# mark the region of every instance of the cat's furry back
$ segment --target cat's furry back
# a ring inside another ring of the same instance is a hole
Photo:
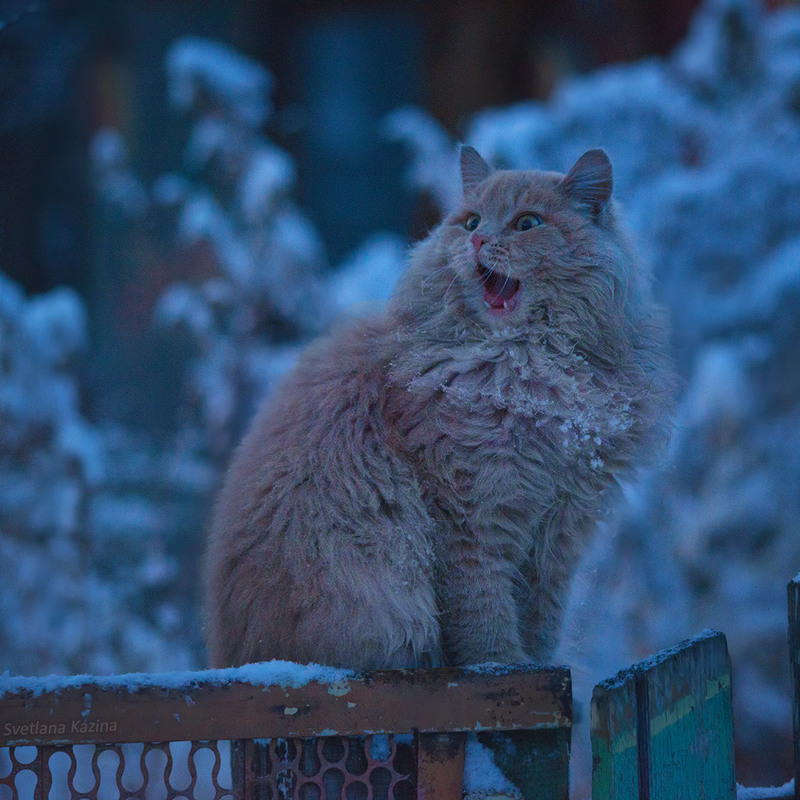
[[[568,174],[492,171],[474,150],[461,150],[465,203],[418,246],[385,314],[372,320],[346,323],[312,345],[257,418],[235,456],[217,504],[212,526],[207,569],[208,647],[214,667],[277,658],[359,668],[549,659],[557,639],[566,589],[582,547],[619,476],[631,468],[662,434],[670,385],[664,321],[618,221],[611,196],[611,166],[602,150],[586,153]]]

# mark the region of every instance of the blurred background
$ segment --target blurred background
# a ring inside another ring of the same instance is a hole
[[[134,166],[148,180],[179,163],[188,123],[168,106],[164,57],[174,39],[189,34],[215,38],[268,68],[275,79],[272,95],[278,113],[268,121],[269,134],[292,154],[300,168],[299,198],[319,227],[334,259],[351,249],[370,231],[389,228],[405,234],[412,228],[408,198],[397,208],[402,164],[399,154],[376,135],[381,115],[408,102],[421,105],[449,129],[455,131],[478,109],[548,96],[560,77],[606,64],[668,53],[684,37],[696,0],[674,0],[655,8],[644,0],[435,2],[272,0],[229,2],[104,2],[5,0],[0,3],[3,123],[2,254],[9,275],[38,291],[66,283],[86,292],[91,281],[86,262],[91,197],[87,146],[95,131],[109,125],[126,137]]]
[[[782,783],[791,773],[791,720],[784,585],[800,568],[800,361],[800,5],[750,0],[681,0],[656,4],[638,0],[470,0],[433,2],[289,0],[94,2],[0,0],[0,671],[30,674],[179,669],[204,666],[198,579],[206,519],[220,475],[254,408],[309,340],[351,308],[386,301],[410,243],[424,235],[458,197],[455,142],[468,141],[497,166],[565,170],[589,147],[604,146],[612,156],[617,193],[673,319],[675,352],[683,383],[675,433],[661,468],[626,488],[626,506],[603,524],[574,586],[561,657],[574,668],[578,704],[586,717],[592,683],[707,626],[725,630],[733,657],[739,779],[746,784]],[[579,794],[591,766],[583,731],[574,744],[585,765],[574,780]]]

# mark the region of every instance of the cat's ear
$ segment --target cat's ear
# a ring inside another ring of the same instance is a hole
[[[488,164],[478,153],[475,149],[467,145],[462,145],[460,149],[460,164],[463,186],[465,191],[482,182],[490,175],[491,168]]]
[[[608,156],[604,150],[598,148],[589,150],[581,156],[558,186],[575,202],[587,210],[597,222],[611,197],[613,186],[612,168]]]

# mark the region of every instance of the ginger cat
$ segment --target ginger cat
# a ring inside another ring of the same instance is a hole
[[[411,252],[409,265],[383,315],[344,323],[311,345],[259,414],[236,453],[214,512],[207,563],[207,640],[212,665],[220,667],[274,658],[362,669],[498,662],[549,661],[557,642],[568,584],[584,545],[619,478],[635,467],[664,432],[671,387],[666,325],[614,210],[611,163],[603,150],[587,151],[568,173],[493,171],[472,147],[461,148],[464,202]]]

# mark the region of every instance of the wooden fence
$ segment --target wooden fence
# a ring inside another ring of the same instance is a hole
[[[358,675],[344,671],[272,664],[195,673],[47,679],[0,678],[0,800],[52,800],[88,798],[221,800],[245,798],[284,800],[459,800],[462,795],[466,735],[473,730],[490,749],[497,765],[528,800],[567,800],[572,707],[569,669],[523,666],[376,672]],[[730,661],[723,633],[707,632],[646,660],[595,687],[591,707],[594,800],[735,800],[737,794],[734,766]],[[800,766],[800,576],[789,584],[790,653],[794,685],[795,787]]]
[[[0,701],[0,746],[8,747],[5,770],[0,766],[0,798],[4,784],[15,798],[83,797],[242,798],[329,800],[411,800],[417,798],[461,800],[465,732],[477,730],[493,741],[500,766],[525,795],[567,800],[572,688],[568,670],[530,667],[385,671],[359,675],[324,669],[309,678],[309,668],[290,669],[278,683],[274,665],[248,668],[159,676],[122,676],[118,679],[8,680]],[[124,743],[140,743],[137,750]]]

